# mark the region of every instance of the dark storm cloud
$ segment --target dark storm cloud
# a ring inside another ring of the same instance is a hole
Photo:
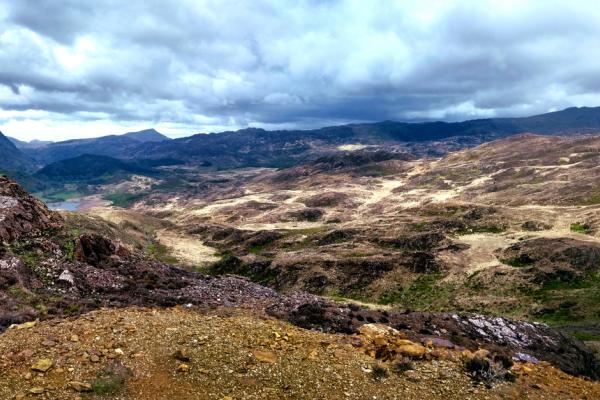
[[[475,117],[530,114],[575,105],[600,105],[600,60],[595,51],[600,45],[600,13],[587,1],[434,1],[421,3],[405,1],[191,1],[36,0],[0,1],[0,128],[26,138],[27,131],[67,136],[86,129],[97,130],[112,126],[157,125],[172,133],[206,131],[253,125],[271,127],[304,127],[343,122],[383,120],[465,119]]]

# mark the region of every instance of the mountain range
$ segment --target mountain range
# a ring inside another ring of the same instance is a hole
[[[281,130],[271,131],[253,128],[218,133],[198,134],[178,139],[171,139],[153,129],[89,139],[77,139],[58,142],[24,142],[0,136],[0,168],[7,171],[20,170],[34,171],[52,163],[89,154],[105,156],[128,160],[152,160],[153,165],[160,165],[164,159],[166,164],[185,163],[223,168],[252,167],[288,167],[342,150],[344,145],[384,147],[388,150],[402,151],[420,155],[442,155],[452,150],[478,145],[484,142],[524,132],[553,135],[570,135],[592,133],[600,130],[600,107],[580,107],[523,118],[495,118],[471,120],[460,122],[434,122],[412,123],[388,121],[327,127],[309,130]]]

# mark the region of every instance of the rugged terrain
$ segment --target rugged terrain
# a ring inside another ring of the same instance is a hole
[[[328,184],[356,173],[355,164],[383,163],[409,180],[420,161],[350,153],[341,158],[328,158],[292,171],[239,171],[232,178],[247,185],[231,189],[231,180],[213,180],[215,198],[204,206],[196,201],[208,201],[183,190],[180,198],[163,199],[160,191],[140,197],[133,210],[92,209],[88,215],[52,212],[8,178],[0,179],[3,251],[0,263],[0,329],[8,329],[0,338],[3,397],[73,398],[106,394],[119,398],[187,398],[191,395],[210,398],[337,397],[422,398],[474,398],[537,397],[595,398],[599,386],[584,379],[598,379],[598,362],[592,350],[579,341],[546,326],[475,314],[407,312],[401,308],[373,309],[359,303],[337,302],[301,291],[325,292],[324,285],[350,296],[360,292],[367,301],[367,287],[382,278],[381,270],[400,268],[410,279],[437,273],[422,246],[455,254],[468,248],[448,234],[412,236],[404,242],[400,233],[388,229],[385,235],[365,230],[354,251],[389,249],[376,256],[344,255],[348,235],[358,239],[360,234],[340,228],[353,221],[344,208],[364,215],[366,223],[377,220],[368,209],[392,194],[400,184],[386,185],[360,205],[361,176],[357,176],[356,192],[348,191],[345,196],[312,191],[307,183],[296,182],[302,193],[284,199],[289,181],[278,177],[305,171]],[[334,262],[321,264],[321,275],[336,272],[341,281],[313,280],[314,287],[305,284],[312,274],[280,272],[268,252],[294,253],[302,260],[330,257]],[[204,264],[180,262],[172,248],[159,241],[169,236],[172,244],[182,238],[219,251],[219,261],[206,259]],[[282,205],[265,207],[260,193],[250,199],[236,191],[267,186],[271,192],[271,202]],[[227,274],[231,272],[245,275],[282,292]],[[347,257],[368,260],[346,264]],[[424,309],[431,308],[424,290]],[[226,193],[234,193],[231,199],[217,199]]]
[[[596,198],[600,185],[597,169],[599,141],[597,137],[566,138],[522,135],[454,153],[440,159],[417,159],[396,153],[349,151],[285,170],[192,171],[180,172],[181,183],[167,188],[159,181],[151,189],[138,191],[131,204],[138,214],[151,215],[172,222],[170,228],[183,240],[199,240],[198,252],[207,255],[221,254],[221,261],[211,264],[198,260],[196,266],[211,273],[236,273],[283,291],[303,290],[336,298],[351,298],[371,303],[390,304],[406,310],[465,311],[488,312],[582,328],[581,336],[598,336],[595,326],[600,318],[598,266],[600,244],[596,235],[598,222]],[[121,220],[133,211],[93,210],[108,219],[112,213],[121,213]]]
[[[549,323],[595,347],[599,336],[600,294],[597,190],[600,186],[597,170],[600,141],[595,135],[572,138],[520,135],[454,153],[439,159],[417,159],[405,153],[373,152],[355,148],[288,169],[244,169],[229,171],[171,168],[171,181],[157,180],[146,187],[123,191],[132,195],[128,210],[97,208],[89,211],[126,227],[126,220],[139,221],[140,215],[170,223],[159,228],[147,221],[148,239],[156,241],[153,255],[210,274],[238,274],[285,293],[301,290],[335,299],[350,299],[367,304],[409,311],[456,311],[486,313]]]
[[[229,159],[237,169],[223,169],[206,160],[177,160],[166,154],[162,161],[120,160],[104,155],[83,155],[53,163],[32,176],[38,183],[60,182],[59,200],[76,196],[83,212],[53,212],[9,178],[0,178],[0,332],[0,397],[73,398],[107,394],[116,398],[298,398],[302,397],[363,398],[368,394],[380,398],[598,398],[600,334],[600,138],[594,135],[548,136],[521,134],[431,158],[405,145],[384,146],[346,139],[294,157],[289,168],[265,168],[268,158],[254,164]],[[177,141],[163,140],[152,132],[143,146],[178,146]],[[370,132],[354,125],[353,131],[366,136]]]

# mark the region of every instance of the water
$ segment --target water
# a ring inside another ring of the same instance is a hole
[[[71,199],[66,201],[49,203],[47,205],[50,209],[55,210],[76,211],[78,210],[82,202],[78,199]]]

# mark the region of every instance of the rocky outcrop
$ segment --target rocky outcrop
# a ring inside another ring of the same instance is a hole
[[[364,324],[375,323],[384,324],[405,333],[409,339],[419,342],[424,338],[447,340],[455,346],[473,350],[483,347],[488,348],[498,354],[517,359],[538,360],[548,361],[569,374],[586,376],[595,379],[600,379],[600,364],[592,352],[581,343],[543,324],[511,320],[504,318],[479,315],[460,315],[449,313],[435,313],[421,312],[405,313],[365,309],[353,304],[343,304],[335,303],[306,294],[298,294],[287,297],[284,302],[270,306],[266,312],[302,327],[330,332],[355,333]]]
[[[596,243],[568,238],[537,238],[516,243],[498,253],[498,257],[506,263],[520,268],[525,275],[536,284],[543,284],[554,280],[568,282],[598,270],[600,266],[600,244]]]
[[[46,230],[59,227],[61,223],[61,219],[59,215],[51,211],[40,201],[26,192],[22,187],[5,176],[0,176],[0,240],[4,242],[9,242],[18,239],[27,235],[32,235]]]

